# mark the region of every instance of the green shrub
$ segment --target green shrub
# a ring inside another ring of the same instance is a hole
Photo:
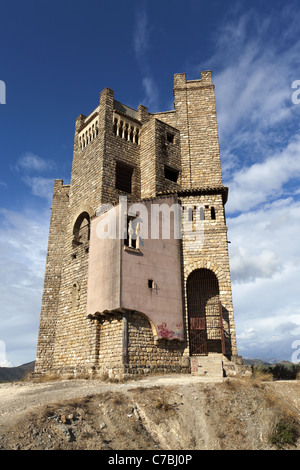
[[[298,430],[294,420],[288,417],[281,417],[276,423],[274,427],[270,436],[270,443],[274,445],[279,449],[284,449],[286,445],[295,445],[298,435]]]

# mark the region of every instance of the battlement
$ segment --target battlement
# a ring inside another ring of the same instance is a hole
[[[211,71],[201,71],[201,76],[199,79],[187,80],[186,78],[186,74],[184,73],[179,73],[174,75],[174,88],[183,88],[190,89],[198,87],[210,86],[213,85],[212,80],[212,76]]]

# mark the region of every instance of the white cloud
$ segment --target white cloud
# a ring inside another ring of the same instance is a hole
[[[29,186],[33,195],[46,199],[48,203],[51,203],[53,192],[53,182],[54,178],[51,177],[41,176],[41,173],[48,173],[53,170],[56,166],[52,160],[48,160],[44,159],[37,155],[31,152],[27,152],[20,157],[17,162],[13,169],[19,173],[22,180],[27,186]]]
[[[286,198],[264,206],[257,210],[247,213],[242,214],[237,217],[227,219],[227,224],[229,228],[229,238],[232,243],[229,245],[232,274],[234,282],[243,282],[262,277],[270,277],[275,273],[279,272],[288,265],[294,266],[300,264],[299,238],[298,235],[300,223],[300,202],[295,201],[291,198]]]
[[[137,59],[140,64],[144,64],[145,56],[149,48],[149,38],[148,33],[149,29],[147,13],[144,4],[136,10],[135,15],[136,20],[135,22],[135,26],[133,39],[134,47],[135,54]]]
[[[300,42],[295,34],[299,14],[285,8],[280,19],[271,11],[267,18],[261,20],[253,10],[228,18],[216,38],[216,53],[211,59],[210,68],[218,70],[214,76],[224,181],[229,187],[229,198],[226,208],[230,244],[229,248],[236,327],[239,353],[247,357],[278,358],[291,360],[293,340],[300,339],[300,310],[298,296],[300,281],[300,260],[299,237],[300,215],[299,188],[300,170],[300,107],[292,104],[292,83],[298,76],[297,64],[300,53]],[[277,27],[280,32],[280,41],[274,32]]]
[[[29,211],[21,213],[1,209],[0,214],[1,218],[0,239],[0,269],[3,274],[0,285],[0,340],[6,344],[6,360],[15,365],[20,365],[20,357],[23,364],[35,359],[37,336],[41,303],[41,299],[45,265],[50,213],[37,213]]]
[[[143,2],[137,9],[135,13],[135,27],[133,35],[133,40],[135,55],[143,77],[142,80],[142,85],[145,91],[145,95],[142,99],[142,104],[150,108],[152,112],[157,110],[158,106],[158,88],[153,77],[149,64],[148,55],[150,48],[150,43],[149,34],[151,30],[151,26],[149,24],[148,17],[145,4]]]
[[[246,211],[255,207],[262,203],[267,202],[270,198],[273,199],[282,196],[284,185],[293,179],[300,177],[300,136],[294,136],[283,150],[275,153],[262,162],[256,163],[248,167],[234,173],[232,179],[227,183],[230,188],[230,197],[227,209],[229,212],[240,211]]]
[[[5,342],[2,340],[0,340],[0,367],[11,367],[12,365],[12,363],[11,362],[7,360],[6,355],[6,349]]]
[[[144,77],[142,82],[146,93],[146,95],[143,101],[144,104],[153,109],[157,107],[158,99],[158,92],[157,87],[154,81],[151,77]]]
[[[231,263],[232,271],[234,274],[234,279],[239,280],[236,282],[243,282],[259,278],[272,277],[280,268],[280,260],[274,252],[270,250],[262,250],[260,254],[254,255],[247,248],[238,247],[235,254],[231,258]]]
[[[300,252],[299,247],[300,203],[288,198],[265,206],[258,210],[242,214],[235,218],[228,218],[230,245],[230,258],[233,298],[239,353],[248,357],[257,357],[265,359],[270,359],[274,358],[291,360],[292,352],[292,342],[296,339],[300,339],[300,305],[298,300],[300,280]]]
[[[49,202],[47,203],[51,203],[53,192],[53,187],[54,183],[52,178],[47,178],[39,176],[24,176],[22,179],[31,189],[32,194],[39,197],[44,198]]]
[[[18,160],[15,168],[19,171],[20,170],[21,170],[27,173],[36,172],[43,172],[48,170],[52,170],[55,166],[54,162],[51,160],[46,160],[31,152],[24,153]]]
[[[229,180],[229,171],[253,162],[263,161],[273,148],[285,147],[292,128],[294,133],[299,131],[300,125],[300,107],[292,104],[292,82],[299,77],[296,66],[300,53],[300,40],[291,42],[289,35],[281,33],[280,42],[274,34],[274,29],[279,23],[278,14],[270,11],[268,19],[262,19],[251,9],[239,16],[233,15],[224,25],[215,39],[217,45],[215,55],[209,59],[209,68],[217,71],[214,75],[214,82],[216,86],[216,98],[222,155],[224,160],[225,178]],[[286,13],[285,21],[290,31],[300,17],[294,11]]]

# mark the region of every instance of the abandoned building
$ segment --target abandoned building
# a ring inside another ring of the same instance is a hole
[[[221,168],[214,89],[210,71],[204,71],[199,79],[189,81],[183,73],[174,75],[174,110],[152,114],[142,104],[136,110],[115,100],[113,90],[106,88],[100,93],[100,103],[89,116],[79,115],[76,121],[71,182],[67,185],[55,179],[35,370],[36,374],[57,373],[63,375],[96,374],[119,378],[131,374],[169,373],[216,374],[235,374],[242,366],[237,351],[229,264],[227,231],[224,208],[229,190],[223,186]]]

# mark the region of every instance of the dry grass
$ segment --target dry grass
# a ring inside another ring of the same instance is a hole
[[[262,370],[258,368],[254,368],[252,376],[252,380],[261,382],[264,381],[273,381],[273,376],[271,372],[269,372]]]
[[[169,404],[167,399],[164,397],[165,398],[160,398],[156,401],[155,406],[156,409],[158,410],[169,411],[171,409],[171,405]]]
[[[61,381],[62,379],[62,377],[60,375],[56,374],[43,374],[35,376],[33,379],[31,377],[30,380],[33,380],[36,383],[43,383],[57,381]]]
[[[294,416],[290,413],[281,413],[274,422],[269,435],[269,442],[274,445],[279,449],[283,449],[287,446],[294,446],[296,442],[299,435],[299,427],[296,421]]]

